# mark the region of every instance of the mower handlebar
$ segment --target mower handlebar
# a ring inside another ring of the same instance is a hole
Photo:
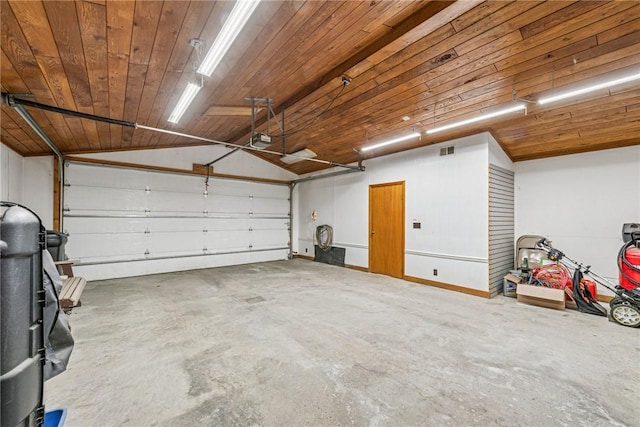
[[[542,238],[538,242],[537,241],[535,246],[538,248],[542,249],[547,250],[551,249],[551,242],[546,238]]]

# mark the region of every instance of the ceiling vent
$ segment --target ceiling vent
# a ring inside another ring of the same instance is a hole
[[[450,146],[448,147],[444,147],[440,149],[440,156],[453,155],[454,153],[454,146]]]

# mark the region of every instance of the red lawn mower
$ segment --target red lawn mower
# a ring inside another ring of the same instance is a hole
[[[562,252],[552,247],[550,241],[543,238],[536,243],[536,247],[547,253],[548,259],[558,262],[575,271],[573,283],[573,291],[576,303],[580,311],[598,315],[607,316],[606,309],[599,304],[586,286],[580,286],[582,274],[587,274],[599,284],[614,292],[616,296],[609,302],[610,307],[609,318],[622,325],[635,328],[640,327],[640,224],[636,223],[623,224],[622,234],[624,243],[618,254],[619,284],[615,285],[590,270],[591,266],[580,263],[568,257]]]
[[[636,327],[640,327],[640,224],[625,224],[623,227],[623,239],[625,244],[621,249],[618,255],[619,281],[617,296],[610,302],[611,312],[611,317],[617,322],[625,326]]]

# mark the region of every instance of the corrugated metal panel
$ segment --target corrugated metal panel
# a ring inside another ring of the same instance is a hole
[[[500,264],[504,264],[510,257],[513,258],[513,254],[510,254],[506,252],[501,252],[503,253],[495,254],[492,258],[493,264],[489,267],[490,271],[492,271],[498,268]]]
[[[514,258],[514,173],[490,163],[489,168],[489,275],[490,293],[492,297],[501,293],[503,286],[503,278],[513,266]]]
[[[498,201],[492,201],[489,206],[491,208],[498,208],[502,209],[507,208],[513,208],[514,206],[514,204],[510,202],[502,201],[501,203]]]

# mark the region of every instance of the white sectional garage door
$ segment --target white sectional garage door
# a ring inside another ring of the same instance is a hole
[[[212,257],[223,254],[240,254],[244,253],[288,250],[289,234],[289,188],[285,185],[236,180],[209,178],[209,186],[205,188],[205,177],[104,166],[70,163],[65,172],[64,217],[64,230],[70,235],[66,251],[69,256],[80,260],[83,265],[190,257]]]

